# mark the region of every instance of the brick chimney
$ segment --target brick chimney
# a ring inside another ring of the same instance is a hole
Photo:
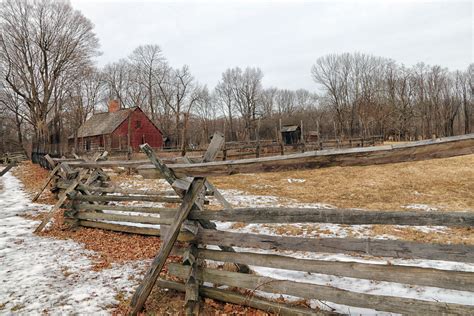
[[[108,112],[117,112],[120,108],[120,104],[118,100],[110,100],[108,103]]]

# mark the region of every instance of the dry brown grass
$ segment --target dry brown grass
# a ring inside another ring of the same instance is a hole
[[[474,210],[474,155],[464,156],[442,159],[371,166],[349,167],[336,167],[320,169],[257,174],[253,176],[245,175],[239,175],[223,177],[217,177],[210,179],[219,189],[235,189],[257,195],[271,195],[294,199],[300,202],[313,203],[327,203],[339,207],[392,210],[404,210],[403,206],[409,204],[426,204],[449,210]],[[302,183],[288,183],[288,179],[305,179]]]
[[[451,158],[373,166],[353,167],[338,167],[310,170],[235,176],[214,178],[210,180],[220,189],[235,189],[256,195],[274,195],[306,203],[327,203],[338,207],[389,210],[407,210],[404,206],[412,204],[424,204],[443,210],[467,210],[474,211],[474,155]],[[424,242],[474,245],[474,234],[471,228],[450,228],[443,231],[422,231],[416,228],[381,225],[374,225],[363,231],[364,236],[373,236],[390,235],[402,240]],[[304,232],[317,235],[330,233],[312,225],[305,225],[298,227],[291,225],[263,225],[276,233],[293,236],[299,236]],[[305,181],[289,183],[287,179],[301,179]]]
[[[474,245],[474,230],[470,228],[450,228],[443,231],[431,232],[424,232],[412,227],[400,227],[384,225],[372,225],[374,226],[364,232],[367,237],[371,237],[383,235],[390,235],[402,240],[409,241],[413,241],[429,243],[450,244],[457,244]]]

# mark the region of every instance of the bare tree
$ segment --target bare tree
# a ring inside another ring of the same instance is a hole
[[[205,86],[198,91],[199,95],[196,101],[195,110],[194,112],[196,113],[200,120],[200,125],[199,130],[195,131],[195,138],[199,137],[198,142],[202,144],[206,144],[209,142],[209,138],[213,132],[212,127],[213,124],[216,120],[217,112],[217,108],[214,106],[212,97],[208,90],[207,86]]]
[[[258,113],[262,90],[262,84],[263,72],[258,68],[252,68],[248,67],[243,71],[238,67],[232,69],[228,69],[223,75],[223,81],[228,89],[232,92],[232,98],[235,108],[242,118],[244,125],[244,129],[243,138],[248,139],[251,137],[252,131],[255,127],[256,118]]]
[[[140,72],[128,59],[120,59],[119,61],[106,65],[103,70],[103,79],[106,85],[106,91],[107,89],[109,99],[117,99],[123,107],[141,106],[146,98],[146,91],[140,83]]]
[[[288,116],[292,116],[295,112],[297,104],[296,95],[294,91],[286,89],[281,89],[283,90],[278,90],[278,91],[276,95],[276,105],[278,110],[278,114],[281,116],[283,115]]]
[[[137,73],[137,77],[140,85],[145,93],[144,105],[147,104],[147,109],[150,113],[153,120],[157,121],[158,108],[160,100],[158,83],[161,82],[167,66],[160,47],[157,45],[144,45],[136,48],[130,57],[134,68]]]
[[[311,109],[316,107],[318,102],[318,96],[316,93],[312,93],[309,91],[305,89],[299,89],[295,91],[295,98],[296,106],[299,111],[306,111],[311,110]]]
[[[471,133],[472,127],[472,122],[474,114],[474,64],[470,64],[468,68],[465,72],[456,72],[456,88],[459,98],[461,98],[463,112],[464,122],[464,133]]]
[[[268,88],[263,90],[261,96],[261,102],[262,108],[261,106],[262,116],[265,118],[270,118],[273,116],[276,105],[276,99],[275,101],[278,92],[277,88],[271,87],[273,88]]]
[[[66,99],[65,117],[68,122],[68,135],[72,135],[74,139],[74,148],[77,153],[78,151],[78,129],[89,117],[97,108],[99,103],[104,100],[105,96],[104,86],[105,84],[102,74],[94,68],[90,68],[88,69],[84,69],[80,76],[68,91]]]
[[[15,93],[10,89],[2,89],[0,92],[0,109],[2,109],[2,113],[4,118],[9,118],[8,112],[12,114],[11,119],[13,122],[16,130],[17,142],[22,151],[26,152],[24,142],[24,137],[23,133],[24,127],[24,123],[29,119],[25,114],[25,105],[23,99],[19,95]],[[7,136],[5,134],[2,138]]]
[[[229,122],[230,137],[227,139],[231,141],[236,141],[236,133],[234,123],[234,117],[236,110],[236,102],[234,98],[234,87],[235,87],[232,70],[228,69],[222,74],[222,78],[217,85],[215,89],[215,99],[217,103],[223,112],[226,120]]]
[[[334,112],[335,120],[335,124],[337,121],[337,133],[343,136],[347,120],[346,120],[348,109],[348,79],[350,67],[348,67],[347,63],[343,63],[342,57],[333,54],[319,58],[313,66],[311,70],[312,75],[315,82],[323,86],[326,92],[325,98],[330,105]]]
[[[98,41],[93,31],[93,24],[78,11],[74,10],[68,2],[60,1],[4,0],[0,8],[1,25],[0,46],[0,62],[2,66],[2,75],[8,87],[23,99],[28,110],[27,115],[34,129],[34,138],[35,150],[43,150],[48,143],[46,119],[53,106],[52,100],[63,78],[77,74],[81,68],[91,65],[93,57],[97,55]]]
[[[200,94],[200,89],[190,72],[189,67],[185,65],[181,68],[175,69],[168,67],[163,71],[162,78],[158,82],[158,86],[160,90],[160,96],[164,106],[170,109],[174,116],[175,123],[174,136],[174,141],[176,146],[185,146],[186,137],[185,138],[189,114]]]

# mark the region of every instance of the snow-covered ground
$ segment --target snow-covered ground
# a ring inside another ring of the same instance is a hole
[[[75,242],[34,236],[32,232],[39,222],[19,216],[36,210],[47,211],[51,206],[30,203],[19,180],[7,172],[0,180],[4,188],[0,193],[0,314],[21,314],[25,315],[46,313],[55,315],[74,314],[78,313],[87,315],[94,314],[108,314],[112,308],[112,304],[119,303],[115,298],[118,292],[130,293],[137,284],[132,278],[145,264],[140,262],[121,265],[116,265],[109,269],[98,271],[92,271],[92,261],[88,258],[91,253]]]

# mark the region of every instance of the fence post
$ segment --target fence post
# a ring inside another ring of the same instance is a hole
[[[199,290],[200,282],[197,277],[198,273],[199,266],[197,256],[197,247],[192,243],[183,256],[183,265],[187,265],[190,266],[191,270],[185,285],[185,311],[186,315],[199,315]]]

